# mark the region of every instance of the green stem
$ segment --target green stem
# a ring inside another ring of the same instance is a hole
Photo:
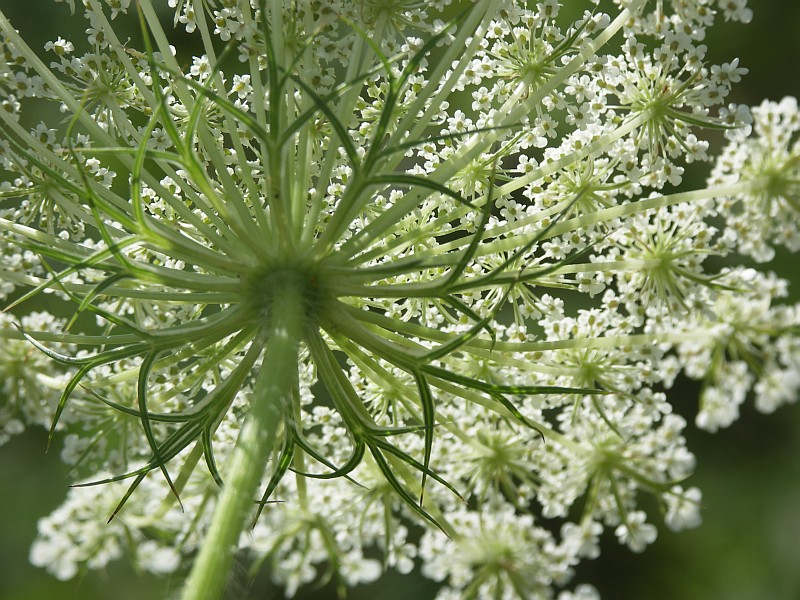
[[[263,364],[258,374],[251,398],[250,408],[229,462],[225,484],[213,515],[210,527],[181,596],[182,600],[209,600],[221,597],[228,578],[240,535],[255,504],[256,494],[280,427],[284,420],[298,373],[297,361],[299,341],[302,333],[305,313],[301,283],[289,276],[281,280],[281,287],[273,290],[271,307],[264,329],[268,335]]]

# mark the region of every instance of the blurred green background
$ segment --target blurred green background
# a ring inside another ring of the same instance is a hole
[[[608,538],[599,559],[581,566],[574,581],[594,582],[606,600],[797,600],[800,596],[800,405],[785,407],[772,416],[758,415],[748,404],[738,422],[728,430],[712,435],[688,429],[689,446],[699,458],[696,476],[689,482],[704,490],[704,524],[697,530],[674,534],[661,526],[658,541],[642,555],[635,555]],[[59,582],[27,562],[28,551],[36,530],[36,521],[59,505],[66,493],[67,480],[56,453],[45,454],[45,432],[31,430],[0,448],[0,600],[113,600],[166,598],[177,589],[179,581],[137,575],[123,560],[100,572],[93,572],[67,583]],[[707,39],[710,62],[725,62],[737,57],[751,72],[735,90],[734,101],[751,104],[788,95],[800,96],[800,3],[796,0],[750,0],[755,13],[752,25],[730,24],[719,26]],[[67,6],[46,0],[0,0],[0,7],[35,48],[58,36],[79,38],[85,25],[80,18],[69,18]],[[418,577],[389,574],[380,583],[355,590],[349,598],[390,600],[403,598],[432,599],[436,587]],[[782,254],[769,268],[793,280],[793,300],[800,300],[800,258]],[[263,576],[248,589],[231,590],[230,598],[280,599],[283,595]],[[684,381],[671,395],[691,424],[696,406],[697,389]],[[298,598],[321,600],[336,597],[331,588],[304,590]],[[173,39],[178,45],[184,36],[178,34]]]

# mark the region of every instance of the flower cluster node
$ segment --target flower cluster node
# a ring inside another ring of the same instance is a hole
[[[312,327],[318,320],[326,304],[335,300],[326,281],[324,271],[317,265],[298,260],[288,264],[283,264],[256,271],[256,273],[242,276],[241,291],[243,305],[256,312],[259,320],[268,321],[273,311],[272,306],[276,296],[282,290],[290,286],[297,290],[303,304],[305,318]]]

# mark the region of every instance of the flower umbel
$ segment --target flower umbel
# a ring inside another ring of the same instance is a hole
[[[700,490],[680,487],[695,465],[666,392],[679,371],[706,382],[697,424],[710,429],[731,423],[750,388],[764,411],[795,399],[800,361],[797,307],[775,305],[786,284],[742,267],[712,272],[705,259],[755,247],[740,224],[752,205],[765,206],[763,230],[792,206],[796,150],[769,123],[798,123],[796,102],[756,110],[756,138],[745,143],[749,111],[722,103],[742,72],[737,63],[706,67],[701,32],[715,20],[708,2],[675,2],[674,12],[645,0],[609,3],[609,15],[592,5],[574,19],[561,14],[560,3],[383,1],[170,0],[176,23],[200,39],[188,60],[171,45],[154,3],[83,0],[89,44],[59,38],[45,46],[53,61],[48,67],[0,12],[0,121],[2,293],[6,301],[0,366],[9,399],[0,414],[0,440],[51,415],[50,432],[78,480],[62,510],[69,527],[44,519],[30,559],[66,579],[84,566],[103,566],[127,545],[141,567],[159,573],[180,568],[182,557],[194,557],[183,598],[219,597],[236,550],[269,569],[290,595],[325,567],[342,588],[378,578],[381,568],[368,552],[380,550],[386,566],[408,573],[420,557],[423,574],[443,583],[440,598],[550,598],[568,583],[579,560],[599,554],[598,537],[606,527],[634,551],[642,551],[657,535],[639,501],[644,493],[656,496],[672,529],[699,525]],[[706,129],[722,129],[740,145],[725,152],[707,189],[678,191],[685,163],[709,160]],[[52,100],[70,117],[62,124],[36,123],[36,100]],[[114,496],[110,526],[100,529],[83,508]],[[110,25],[138,17],[138,45]],[[750,19],[743,2],[720,7],[726,18]],[[45,301],[62,320],[26,312]],[[720,215],[729,224],[722,234],[709,222]],[[742,326],[749,313],[774,315]],[[428,526],[421,539],[409,526]],[[573,597],[594,595],[582,585]]]

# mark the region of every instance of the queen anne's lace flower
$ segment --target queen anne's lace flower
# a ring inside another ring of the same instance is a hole
[[[696,463],[683,435],[688,421],[673,408],[670,389],[679,373],[702,382],[695,423],[709,431],[730,425],[749,396],[764,413],[795,400],[800,382],[800,309],[786,304],[784,280],[714,261],[738,252],[766,261],[776,244],[799,250],[797,104],[794,98],[759,106],[750,111],[725,102],[744,71],[737,60],[708,65],[704,34],[718,19],[749,21],[745,0],[626,0],[590,2],[567,15],[557,0],[464,2],[401,0],[169,0],[176,26],[199,39],[193,56],[171,46],[152,0],[67,0],[85,16],[86,40],[55,39],[40,58],[0,12],[0,293],[7,311],[0,314],[0,443],[32,424],[48,426],[76,483],[63,506],[41,521],[30,559],[63,580],[127,554],[140,568],[163,575],[194,561],[184,598],[217,597],[234,555],[265,567],[289,595],[314,581],[334,579],[341,588],[375,580],[386,567],[440,581],[439,598],[595,600],[598,591],[586,584],[566,591],[578,562],[599,556],[604,531],[638,553],[655,540],[660,517],[643,497],[655,498],[667,527],[678,530],[700,524],[701,493],[682,483]],[[715,161],[708,189],[680,191],[687,163]],[[143,44],[137,45],[111,25],[140,15]],[[41,123],[33,109],[50,100],[67,118]],[[723,130],[731,143],[716,160],[707,130]],[[27,308],[45,297],[53,315]]]
[[[745,139],[737,138],[726,147],[717,163],[710,180],[711,184],[728,184],[745,181],[749,185],[739,193],[720,199],[720,212],[725,216],[727,225],[726,236],[742,253],[751,256],[760,262],[769,261],[774,255],[774,245],[782,245],[794,252],[800,249],[800,141],[797,134],[800,129],[800,112],[796,98],[787,97],[779,102],[766,101],[752,110],[754,135]]]

